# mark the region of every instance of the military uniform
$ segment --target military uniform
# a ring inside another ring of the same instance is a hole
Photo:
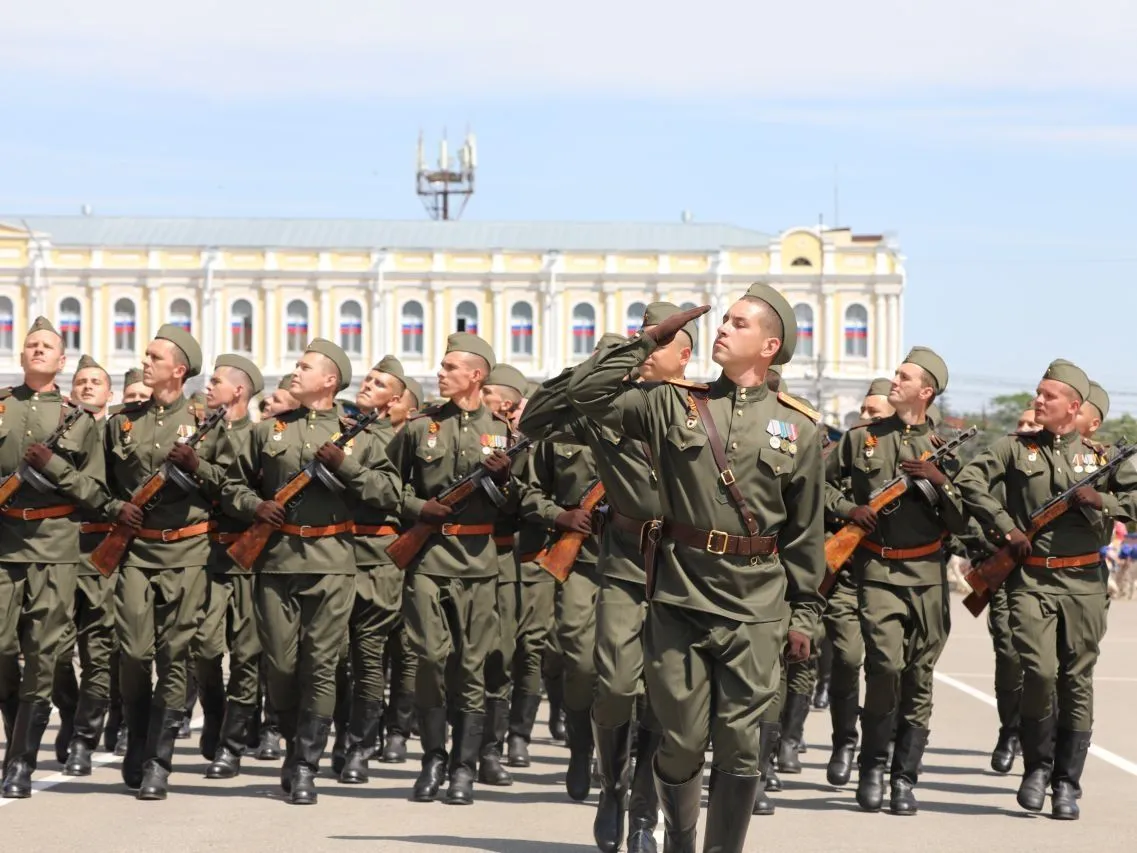
[[[3,709],[7,745],[1,794],[6,798],[25,798],[31,795],[31,776],[36,768],[37,753],[52,710],[50,702],[58,655],[68,626],[76,589],[79,552],[77,507],[95,511],[105,501],[103,460],[98,445],[98,430],[93,418],[82,416],[59,441],[41,473],[53,490],[40,492],[24,481],[0,513],[0,705]],[[39,391],[24,385],[0,391],[0,482],[20,471],[27,448],[45,441],[66,416],[70,404],[54,386]],[[40,317],[28,332],[55,331],[47,321]],[[22,677],[19,661],[23,657]]]
[[[1106,628],[1108,571],[1098,552],[1112,520],[1137,521],[1137,464],[1124,464],[1108,481],[1098,484],[1101,508],[1077,504],[1040,531],[1032,540],[1030,553],[1005,583],[1009,605],[1011,636],[1023,669],[1020,733],[1025,774],[1018,795],[1019,804],[1032,812],[1042,809],[1047,783],[1052,786],[1052,808],[1055,818],[1077,819],[1081,776],[1090,742],[1093,719],[1093,671]],[[965,467],[956,481],[967,505],[991,539],[998,541],[1015,531],[1028,531],[1032,513],[1106,461],[1096,446],[1073,431],[1058,435],[1046,429],[1032,434],[1020,434],[1000,439]],[[1066,384],[1084,401],[1089,395],[1089,381],[1077,366],[1060,360],[1051,364],[1043,378]]]
[[[634,440],[647,442],[658,475],[662,516],[654,587],[645,634],[648,693],[664,734],[654,763],[669,849],[693,850],[705,747],[712,742],[714,758],[706,838],[707,849],[741,851],[759,781],[759,718],[777,693],[786,628],[812,636],[822,605],[817,590],[821,578],[823,486],[819,436],[814,419],[799,402],[772,393],[766,385],[740,388],[723,375],[706,387],[683,382],[647,389],[625,383],[624,377],[657,347],[652,336],[637,334],[627,343],[599,352],[587,369],[575,372],[566,393],[580,412]],[[797,335],[791,307],[772,287],[754,284],[747,296],[769,303],[781,318],[786,337],[774,360],[784,364],[792,354]],[[715,460],[719,436],[728,472]],[[702,398],[712,423],[706,423],[696,395]]]

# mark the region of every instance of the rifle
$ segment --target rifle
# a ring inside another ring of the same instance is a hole
[[[455,507],[470,496],[480,486],[498,506],[502,500],[501,493],[488,477],[483,463],[478,466],[443,490],[435,499],[447,507]],[[397,567],[404,571],[424,547],[431,535],[439,531],[439,526],[418,520],[414,525],[401,533],[385,550]],[[532,438],[522,438],[505,452],[511,459],[532,444]]]
[[[551,547],[535,562],[562,584],[568,577],[584,542],[591,534],[569,531],[563,533]],[[589,488],[580,504],[579,508],[591,514],[605,497],[605,488],[599,480]]]
[[[105,577],[110,577],[118,566],[136,534],[132,528],[114,523],[110,531],[92,553],[90,559],[93,566]],[[167,461],[135,490],[128,501],[141,509],[148,508],[168,482],[172,481],[185,490],[187,485],[191,488],[195,485],[181,470]],[[194,447],[218,424],[223,420],[226,410],[226,406],[220,406],[202,422],[191,435],[178,439],[177,443]]]
[[[964,604],[974,617],[980,616],[989,603],[991,596],[1005,581],[1017,566],[1018,562],[1012,554],[1009,546],[1003,546],[995,554],[970,568],[964,578],[972,590],[964,599]],[[1092,486],[1115,471],[1122,463],[1137,453],[1137,443],[1118,447],[1116,455],[1104,465],[1084,477],[1031,514],[1028,528],[1025,532],[1027,539],[1033,541],[1039,532],[1070,509],[1074,492],[1085,486]]]
[[[273,496],[272,500],[285,507],[310,485],[314,479],[319,479],[330,491],[341,492],[346,488],[341,481],[321,463],[314,459],[289,479]],[[251,570],[266,546],[270,537],[277,530],[270,523],[257,520],[226,550],[229,556],[238,566],[247,571]],[[373,409],[357,419],[332,443],[341,449],[378,419],[380,413],[378,409]]]
[[[827,594],[835,582],[837,574],[850,558],[868,531],[850,522],[827,541],[825,546],[826,562],[828,572],[819,589],[822,594]],[[914,486],[931,501],[935,501],[934,487],[924,480],[913,480],[905,474],[900,474],[880,487],[869,496],[869,506],[876,512],[881,512],[898,500]],[[944,460],[962,445],[977,434],[977,427],[972,426],[930,453],[926,453],[922,458],[937,464]]]
[[[55,486],[38,471],[21,462],[17,469],[0,483],[0,507],[7,506],[23,483],[26,483],[38,491],[45,493],[55,492]],[[79,405],[68,412],[58,426],[43,442],[49,449],[54,450],[58,443],[74,424],[85,414],[91,414],[90,410]]]

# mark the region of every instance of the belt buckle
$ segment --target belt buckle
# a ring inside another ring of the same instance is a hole
[[[712,530],[708,533],[704,551],[716,555],[725,555],[729,543],[729,533],[717,530]],[[716,539],[721,539],[722,544],[720,549],[715,547]]]
[[[300,526],[299,533],[300,538],[309,538],[307,531],[311,530],[313,526],[304,524]]]
[[[23,508],[21,511],[21,517],[24,522],[34,520],[29,516],[29,512],[33,511],[33,508]]]
[[[722,471],[720,475],[720,480],[724,486],[729,487],[735,484],[736,479],[731,468],[727,468]]]
[[[175,532],[174,529],[167,528],[161,531],[161,541],[165,543],[165,542],[174,541],[168,538],[168,534]]]
[[[1051,556],[1047,556],[1045,559],[1045,568],[1050,569],[1054,568],[1051,563],[1051,561],[1058,558]]]
[[[891,548],[893,547],[881,545],[881,557],[884,559],[892,559],[889,557],[889,553],[896,549]]]
[[[450,523],[443,523],[440,527],[440,533],[445,536],[456,535],[452,531],[457,525]]]

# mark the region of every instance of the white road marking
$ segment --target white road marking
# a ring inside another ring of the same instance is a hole
[[[1137,683],[1137,676],[1101,676],[1095,674],[1094,679],[1095,684],[1100,682],[1123,683]],[[956,678],[973,678],[992,679],[992,673],[988,672],[984,673],[980,672],[953,672],[942,674],[944,675]],[[938,671],[936,674],[941,675]]]

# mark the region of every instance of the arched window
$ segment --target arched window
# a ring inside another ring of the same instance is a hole
[[[691,302],[683,302],[680,307],[684,311],[696,308],[697,306]],[[692,356],[697,355],[698,349],[698,341],[696,340],[692,342]],[[696,328],[698,331],[699,329],[701,322],[698,318],[695,322]]]
[[[469,301],[463,301],[458,304],[456,311],[456,331],[465,332],[476,335],[478,332],[478,310],[474,303]]]
[[[362,356],[362,309],[359,303],[350,299],[342,304],[340,310],[340,345],[349,356]]]
[[[81,350],[81,309],[79,301],[71,296],[62,300],[60,307],[60,318],[59,331],[63,341],[64,349],[69,350]]]
[[[176,299],[171,303],[170,310],[170,323],[188,332],[192,332],[192,310],[189,302],[184,299]]]
[[[529,357],[533,356],[533,309],[527,302],[517,302],[512,305],[510,316],[511,354],[515,356]]]
[[[114,351],[119,354],[134,354],[136,350],[136,310],[133,300],[126,298],[119,298],[114,305]]]
[[[401,314],[401,351],[403,355],[423,357],[424,349],[423,333],[424,327],[424,313],[423,306],[418,301],[409,301],[403,304]]]
[[[645,304],[641,302],[634,302],[628,308],[626,314],[626,332],[627,336],[633,335],[642,327],[644,314],[646,310]]]
[[[794,306],[797,329],[797,345],[795,355],[802,357],[812,357],[814,353],[813,329],[814,325],[813,312],[812,308],[806,304],[800,303]]]
[[[300,300],[293,300],[287,304],[286,350],[289,355],[296,356],[302,354],[308,342],[308,305]]]
[[[231,348],[238,353],[251,353],[253,348],[253,317],[252,306],[247,300],[239,299],[232,304],[230,317],[231,339]]]
[[[794,259],[791,263],[791,267],[812,267],[812,262],[807,258],[803,257],[799,257]]]
[[[8,297],[0,297],[0,352],[11,353],[14,349],[14,313],[12,300]]]
[[[596,342],[595,319],[595,309],[587,303],[579,303],[573,308],[572,319],[573,343],[573,355],[579,357],[586,357],[590,355],[595,347]]]
[[[867,309],[860,305],[852,305],[845,311],[845,356],[862,358],[867,357],[868,319]]]

